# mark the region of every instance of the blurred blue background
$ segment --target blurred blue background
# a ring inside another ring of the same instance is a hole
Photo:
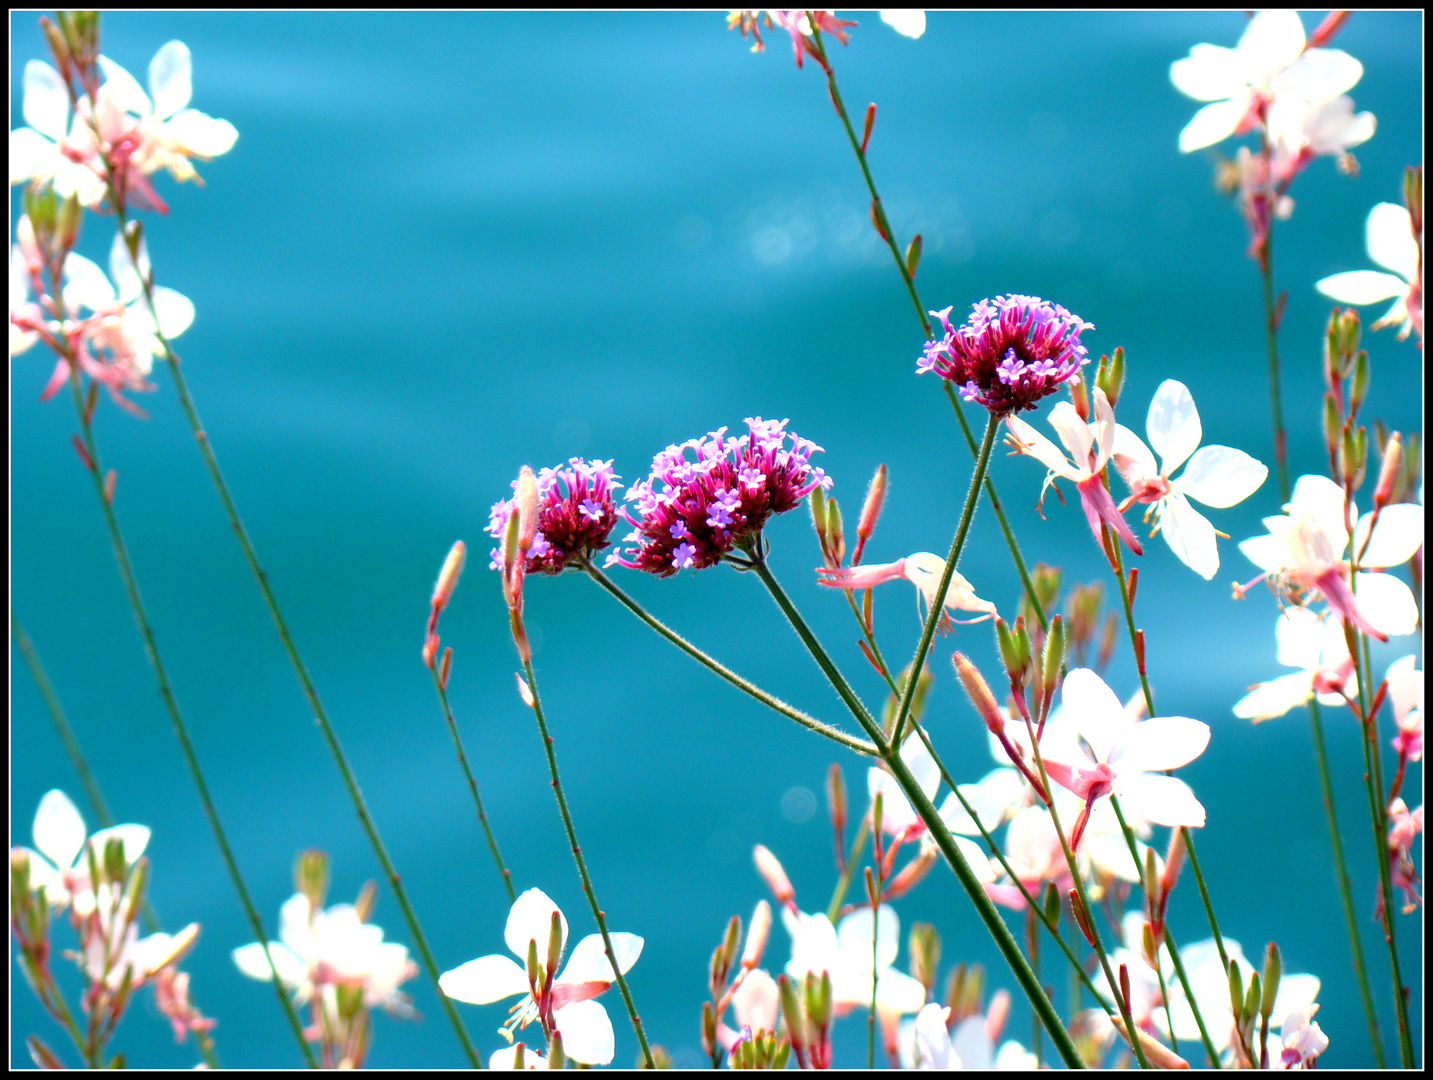
[[[818,444],[851,516],[877,463],[890,465],[891,489],[867,562],[948,546],[971,464],[937,383],[912,374],[922,338],[905,292],[867,218],[867,195],[815,65],[797,71],[781,30],[758,56],[714,14],[106,14],[103,51],[141,78],[159,45],[178,37],[194,51],[195,106],[239,128],[235,150],[201,169],[205,188],[158,183],[173,213],[145,221],[158,279],[194,300],[198,319],[177,344],[202,416],[268,572],[443,969],[498,950],[508,902],[489,860],[419,653],[431,582],[455,538],[470,545],[470,567],[441,628],[455,655],[451,695],[495,830],[519,887],[540,886],[562,905],[578,934],[592,929],[553,807],[534,723],[513,689],[514,655],[482,528],[520,465],[609,456],[630,484],[663,446],[751,416],[782,417]],[[1211,157],[1178,154],[1175,137],[1197,107],[1169,84],[1167,67],[1198,42],[1234,45],[1243,14],[934,14],[922,40],[900,38],[869,12],[834,62],[851,111],[879,102],[870,160],[900,241],[923,232],[922,298],[934,308],[1013,290],[1055,299],[1094,323],[1090,352],[1129,352],[1123,419],[1137,430],[1158,382],[1177,375],[1200,403],[1206,437],[1272,460],[1259,279],[1239,213],[1212,190]],[[707,960],[727,920],[766,894],[749,854],[763,842],[785,862],[804,910],[824,909],[834,878],[821,784],[836,759],[859,803],[865,767],[722,685],[636,623],[578,576],[530,583],[529,623],[568,794],[610,926],[647,938],[630,983],[652,1039],[696,1066]],[[198,920],[204,932],[186,967],[227,1066],[286,1067],[299,1060],[271,991],[240,976],[228,953],[250,939],[146,667],[89,485],[68,441],[77,424],[65,397],[37,402],[51,366],[37,348],[11,365],[12,605],[32,636],[118,819],[151,825],[152,897],[169,929]],[[380,875],[159,370],[141,422],[101,401],[97,432],[146,601],[236,854],[272,934],[299,849],[331,852],[335,902]],[[1139,605],[1160,712],[1204,718],[1215,730],[1210,751],[1182,772],[1211,811],[1198,845],[1224,931],[1254,956],[1276,938],[1291,970],[1319,974],[1328,1065],[1369,1065],[1304,715],[1252,727],[1229,712],[1248,684],[1276,676],[1273,599],[1262,589],[1234,604],[1229,582],[1255,572],[1233,546],[1279,508],[1274,477],[1242,507],[1213,514],[1226,565],[1206,584],[1154,540],[1141,563]],[[1356,13],[1335,42],[1366,65],[1354,99],[1379,119],[1355,180],[1320,159],[1295,184],[1296,213],[1275,229],[1276,284],[1290,293],[1282,340],[1292,472],[1320,471],[1321,276],[1367,266],[1363,220],[1376,201],[1401,201],[1402,170],[1421,158],[1421,13]],[[652,610],[747,676],[821,718],[844,722],[840,707],[755,581],[722,568],[665,581],[620,578]],[[25,844],[40,795],[61,786],[92,816],[34,686],[12,651],[11,844]],[[1035,513],[1039,466],[997,455],[993,471],[1029,559],[1062,565],[1068,582],[1108,578],[1074,501]],[[1373,925],[1374,866],[1353,723],[1325,717],[1360,921],[1387,1043],[1394,1046],[1386,960]],[[874,706],[880,686],[857,652],[847,605],[815,586],[816,546],[804,511],[771,524],[774,568]],[[995,987],[1015,985],[948,871],[940,867],[897,911],[941,928],[945,960],[984,963]],[[410,983],[422,1022],[376,1018],[371,1066],[458,1066],[459,1048],[425,976]],[[1368,337],[1375,375],[1366,414],[1403,431],[1421,428],[1421,352],[1388,331]],[[961,779],[990,769],[984,733],[950,678],[941,641],[928,725]],[[1010,618],[1019,590],[992,514],[980,513],[960,570]],[[135,1065],[192,1065],[145,992],[114,1043]],[[887,656],[908,655],[918,631],[910,589],[898,584],[876,595]],[[33,13],[12,14],[11,126],[19,126],[23,62],[47,55]],[[11,1004],[12,1065],[28,1065],[23,1036],[64,1039],[23,988]],[[1422,913],[1398,922],[1420,1044]],[[482,1053],[499,1048],[503,1006],[458,1006]],[[1208,936],[1188,874],[1173,901],[1181,941]],[[392,939],[412,944],[386,883],[374,917]],[[962,627],[953,643],[993,667],[992,634]],[[839,1025],[838,1062],[865,1049],[860,1015]],[[112,234],[92,216],[80,249],[103,264]],[[618,1064],[634,1061],[636,1044],[613,992]],[[1123,646],[1108,676],[1122,697],[1137,686]],[[1376,669],[1417,647],[1408,637],[1375,650]],[[1029,1010],[1018,1001],[1007,1033],[1029,1044]],[[780,968],[788,943],[775,931],[766,966]]]

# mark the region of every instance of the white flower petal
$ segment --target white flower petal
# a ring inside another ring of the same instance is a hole
[[[1006,419],[1007,428],[1021,447],[1020,452],[1037,459],[1055,474],[1069,479],[1078,480],[1081,474],[1072,468],[1068,459],[1056,446],[1027,423],[1019,418],[1011,416]]]
[[[552,913],[557,912],[561,926],[561,944],[564,949],[568,935],[568,924],[557,905],[541,889],[531,888],[520,894],[512,906],[505,926],[504,939],[512,953],[525,964],[529,941],[536,941],[539,967],[544,967],[547,962]]]
[[[1201,108],[1180,132],[1178,147],[1181,152],[1187,153],[1215,144],[1233,135],[1247,112],[1248,106],[1247,98],[1241,97],[1232,100],[1215,102]]]
[[[42,61],[30,60],[25,67],[23,82],[23,116],[30,128],[57,143],[65,138],[69,115],[69,98],[63,79],[55,69]]]
[[[1192,47],[1188,57],[1176,61],[1171,65],[1170,78],[1176,88],[1191,98],[1202,101],[1224,101],[1242,93],[1245,86],[1236,51],[1226,47],[1201,43]]]
[[[1169,476],[1194,452],[1202,439],[1202,428],[1195,404],[1186,386],[1177,380],[1169,379],[1160,384],[1150,404],[1147,419],[1147,431],[1150,446],[1161,458],[1161,475]]]
[[[1301,20],[1296,11],[1288,10],[1262,10],[1251,19],[1241,35],[1237,47],[1246,77],[1252,82],[1261,83],[1296,62],[1304,51],[1306,39]]]
[[[1343,488],[1327,477],[1314,475],[1304,475],[1296,481],[1289,512],[1291,517],[1296,519],[1304,514],[1311,514],[1316,521],[1319,529],[1337,551],[1347,544],[1348,532],[1345,516],[1345,497]],[[1358,512],[1355,505],[1352,509],[1352,518],[1356,521]]]
[[[1244,540],[1238,544],[1239,550],[1264,572],[1276,573],[1291,564],[1292,558],[1289,548],[1279,537],[1272,535],[1263,535]]]
[[[1325,620],[1309,608],[1297,607],[1288,609],[1281,614],[1276,624],[1277,659],[1280,664],[1305,670],[1311,670],[1319,666],[1325,637]]]
[[[1156,773],[1144,773],[1116,781],[1116,791],[1123,797],[1129,798],[1144,817],[1155,825],[1202,827],[1206,819],[1205,810],[1185,781]]]
[[[1378,516],[1376,526],[1373,525],[1373,514],[1364,514],[1355,529],[1352,551],[1358,558],[1360,566],[1381,568],[1399,566],[1411,559],[1424,542],[1424,507],[1415,503],[1399,503],[1386,506]]]
[[[1366,242],[1369,255],[1377,263],[1399,274],[1407,282],[1411,282],[1417,274],[1419,265],[1418,246],[1413,233],[1409,212],[1402,206],[1385,202],[1377,204],[1371,211],[1366,224]]]
[[[610,1018],[602,1005],[593,999],[570,1004],[554,1011],[554,1021],[562,1037],[564,1051],[569,1058],[579,1063],[593,1065],[606,1065],[611,1063],[615,1053],[615,1038]]]
[[[524,968],[508,957],[497,954],[476,958],[442,974],[439,979],[439,985],[445,995],[454,1000],[474,1004],[487,1004],[517,995],[531,995]]]
[[[1200,756],[1207,747],[1211,732],[1207,724],[1187,717],[1168,716],[1153,718],[1131,726],[1121,737],[1107,759],[1120,773],[1143,772],[1178,768]]]
[[[1276,993],[1271,1014],[1271,1026],[1276,1025],[1282,1027],[1285,1017],[1296,1010],[1306,1008],[1314,1003],[1320,990],[1321,982],[1316,975],[1302,973],[1284,974],[1281,979]]]
[[[1306,51],[1271,79],[1270,84],[1277,98],[1290,96],[1313,102],[1323,101],[1345,93],[1361,79],[1364,70],[1361,63],[1343,50],[1319,48],[1313,48]]]
[[[869,973],[872,969],[872,919],[870,907],[861,907],[845,916],[837,927],[837,937],[842,956],[851,968]],[[891,906],[882,904],[876,919],[875,961],[877,970],[883,970],[895,962],[899,949],[899,918]]]
[[[1407,584],[1389,573],[1358,573],[1356,577],[1356,603],[1370,623],[1389,637],[1416,633],[1419,621],[1417,604]]]
[[[1220,445],[1210,445],[1201,448],[1193,454],[1175,486],[1187,496],[1214,508],[1228,508],[1244,500],[1262,485],[1268,474],[1267,467],[1249,454],[1237,449]]]
[[[496,1070],[511,1070],[516,1068],[516,1056],[519,1046],[522,1046],[524,1055],[524,1069],[532,1070],[549,1068],[546,1059],[538,1052],[520,1042],[512,1046],[499,1049],[491,1055],[488,1064],[489,1069]]]
[[[1077,469],[1086,471],[1090,468],[1091,455],[1095,448],[1094,434],[1090,425],[1080,418],[1070,401],[1061,401],[1051,412],[1048,418],[1049,425],[1055,429],[1062,443],[1068,451]]]
[[[950,1034],[947,1025],[951,1009],[932,1002],[923,1006],[918,1013],[913,1025],[913,1032],[916,1044],[915,1063],[916,1067],[945,1071],[960,1066],[959,1060],[954,1058]]]
[[[904,36],[914,39],[920,38],[926,30],[927,21],[925,10],[881,10],[879,14],[882,21]]]
[[[53,167],[56,156],[56,145],[31,127],[20,127],[10,132],[9,141],[10,184],[21,183],[37,175],[48,176]]]
[[[303,960],[281,942],[270,942],[268,946],[269,954],[273,961],[273,969],[277,971],[282,984],[289,987],[300,986],[307,978],[307,967]],[[234,949],[231,955],[238,969],[248,977],[267,982],[272,981],[273,975],[262,944],[255,942]]]
[[[192,63],[190,50],[182,41],[173,40],[161,47],[150,62],[148,73],[148,80],[156,118],[164,120],[187,106],[192,96]]]
[[[1117,740],[1132,726],[1118,698],[1098,674],[1088,668],[1076,668],[1069,672],[1063,685],[1062,702],[1068,719],[1089,744],[1098,762],[1106,761]],[[1045,749],[1043,737],[1040,745]]]
[[[1250,691],[1233,706],[1234,716],[1258,722],[1279,717],[1307,702],[1313,695],[1313,677],[1310,671],[1301,671],[1255,685]]]
[[[43,796],[37,809],[32,833],[36,848],[62,871],[73,868],[84,847],[87,833],[82,816],[67,795],[59,789],[53,789]]]
[[[125,68],[102,55],[97,60],[106,80],[101,90],[110,96],[111,101],[122,110],[134,113],[141,117],[152,116],[153,107],[149,97],[130,73]]]
[[[1111,460],[1127,486],[1133,489],[1143,481],[1157,478],[1160,474],[1158,466],[1152,453],[1142,440],[1130,429],[1122,425],[1116,425]]]
[[[1319,280],[1316,284],[1318,291],[1328,297],[1346,304],[1361,305],[1376,303],[1402,296],[1408,290],[1408,283],[1403,279],[1394,275],[1372,270],[1359,270],[1339,273]]]
[[[1180,491],[1174,490],[1162,501],[1159,522],[1161,532],[1173,553],[1185,564],[1206,580],[1212,580],[1219,567],[1219,560],[1215,531],[1211,523],[1191,505]]]
[[[925,1004],[926,994],[924,985],[914,978],[890,966],[881,971],[877,979],[875,994],[878,1013],[901,1015],[919,1012]],[[865,1002],[869,1006],[869,996]]]
[[[953,839],[976,879],[983,883],[993,883],[998,876],[990,859],[982,848],[972,840],[960,835],[953,835]]]
[[[951,1044],[955,1055],[964,1069],[986,1071],[992,1069],[994,1054],[993,1044],[986,1031],[986,1018],[982,1015],[974,1015],[966,1018],[959,1023],[951,1034]]]
[[[117,303],[116,293],[107,276],[94,262],[72,251],[66,256],[63,272],[66,281],[62,293],[65,303],[72,311],[81,306],[96,312],[111,307]]]
[[[167,339],[172,339],[183,333],[193,322],[195,315],[194,305],[187,297],[172,289],[162,286],[156,286],[154,290],[154,303],[158,316],[158,327]],[[146,311],[148,306],[146,301],[139,302]]]
[[[229,121],[212,117],[195,109],[185,109],[169,120],[164,127],[165,134],[176,141],[191,154],[204,158],[212,158],[228,152],[237,143],[238,131]]]
[[[893,836],[916,824],[919,817],[906,798],[895,778],[885,771],[875,767],[868,769],[868,794],[873,807],[877,794],[882,796],[882,831]]]
[[[604,943],[600,934],[593,934],[585,937],[574,946],[558,981],[564,983],[600,982],[611,983],[616,982],[616,977],[605,953]],[[620,971],[624,974],[634,965],[641,953],[645,940],[638,935],[622,932],[615,932],[610,935]]]

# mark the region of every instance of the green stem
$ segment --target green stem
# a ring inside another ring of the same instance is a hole
[[[815,660],[873,742],[919,817],[924,821],[929,831],[984,923],[1069,1068],[1084,1068],[1079,1053],[1007,926],[965,860],[944,821],[899,754],[899,746],[887,742],[880,729],[853,692],[766,565],[765,558],[753,557],[753,568]]]
[[[459,1039],[465,1055],[473,1068],[482,1068],[481,1061],[453,1005],[438,985],[440,973],[402,883],[384,846],[315,687],[300,656],[234,502],[184,379],[181,362],[165,336],[155,329],[172,375],[181,407],[190,426],[206,469],[245,559],[255,579],[283,647],[326,742],[363,829],[388,880],[442,1006]],[[128,239],[130,254],[137,268],[138,235],[130,239],[124,203],[113,198],[114,188],[110,187],[121,232]],[[153,297],[153,271],[148,276],[140,275],[145,296],[157,326],[158,316]]]
[[[892,729],[891,744],[899,749],[904,724],[910,712],[920,674],[930,649],[936,628],[944,612],[944,602],[960,555],[963,548],[979,497],[981,485],[987,470],[992,447],[999,424],[999,419],[993,412],[988,418],[985,432],[960,518],[935,595],[929,599],[929,608],[918,646],[909,669],[911,674],[907,679]]]
[[[253,933],[264,948],[278,998],[309,1067],[316,1068],[317,1063],[303,1033],[303,1027],[279,977],[267,947],[267,936],[244,882],[222,826],[159,652],[156,639],[141,598],[125,543],[111,502],[106,493],[104,477],[93,432],[92,422],[81,390],[78,366],[73,357],[66,357],[70,362],[70,384],[81,427],[86,469],[91,475],[127,598],[162,700],[197,792],[204,812]],[[55,297],[63,321],[63,302],[56,287]]]
[[[471,792],[478,818],[494,861],[499,870],[510,901],[516,901],[516,894],[509,871],[505,865],[493,833],[485,814],[476,782],[472,774],[456,725],[445,687],[436,669],[430,668],[448,729],[453,740],[458,760]]]
[[[863,817],[847,856],[844,870],[840,874],[827,910],[827,919],[835,925],[856,864],[860,858],[869,835],[870,825],[870,817]]]
[[[1351,894],[1351,885],[1342,848],[1341,834],[1336,813],[1318,700],[1316,696],[1309,701],[1309,715],[1324,807],[1328,821],[1331,846],[1335,865],[1335,874],[1352,951],[1354,966],[1377,1068],[1384,1069],[1386,1065],[1376,1013],[1366,967]]]
[[[108,828],[114,823],[83,753],[80,748],[52,686],[45,673],[31,642],[12,609],[11,616],[12,635],[43,698],[67,753],[76,771],[101,827]]]
[[[1379,877],[1381,921],[1389,957],[1402,1068],[1413,1069],[1415,1065],[1407,1009],[1408,996],[1403,983],[1397,948],[1393,913],[1394,899],[1389,866],[1387,838],[1388,834],[1386,805],[1383,798],[1382,769],[1376,718],[1369,715],[1368,681],[1371,676],[1367,638],[1359,631],[1349,652],[1354,662],[1360,713],[1363,718],[1361,738],[1365,763],[1365,780]]]
[[[1111,535],[1109,547],[1114,553],[1114,570],[1120,592],[1125,621],[1134,654],[1137,660],[1137,669],[1148,717],[1156,716],[1152,693],[1148,680],[1144,652],[1138,643],[1139,633],[1135,627],[1133,615],[1133,601],[1124,569],[1122,550],[1117,539]],[[1223,967],[1227,971],[1229,962],[1195,846],[1192,831],[1183,825],[1181,829],[1190,865]],[[1126,826],[1126,838],[1130,843],[1137,867],[1139,861]],[[1198,1005],[1191,996],[1191,1006],[1197,1013]]]
[[[1280,381],[1280,364],[1277,345],[1278,320],[1274,295],[1272,265],[1272,206],[1277,194],[1270,194],[1270,224],[1259,253],[1270,378],[1270,390],[1276,467],[1279,479],[1281,502],[1288,502],[1290,493],[1286,455],[1286,433],[1283,420]],[[1269,150],[1266,130],[1261,130],[1264,157],[1268,159]]]
[[[920,298],[912,272],[896,242],[868,164],[867,156],[861,145],[844,104],[819,28],[812,22],[813,36],[827,79],[831,99],[846,132],[871,197],[873,216],[883,224],[880,233],[890,252],[913,305],[924,334],[928,340],[934,336],[925,305]],[[987,475],[984,482],[993,509],[1026,591],[1044,629],[1048,629],[1048,622],[1028,572],[1019,547],[996,492],[993,480]],[[973,458],[978,456],[977,445],[969,424],[949,382],[941,380]]]
[[[649,613],[589,560],[581,565],[591,578],[650,628],[708,669],[735,687],[777,712],[802,726],[863,755],[876,756],[878,752],[874,745],[821,722],[794,708],[738,675],[670,629]]]
[[[552,779],[552,787],[581,881],[582,889],[588,901],[601,935],[608,960],[611,966],[641,1049],[646,1069],[656,1068],[643,1027],[612,945],[604,913],[599,907],[560,781],[553,740],[548,731],[533,670],[529,659],[522,660],[528,688],[532,696],[532,707],[542,739]]]

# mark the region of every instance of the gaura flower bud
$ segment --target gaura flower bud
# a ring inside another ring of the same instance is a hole
[[[460,539],[453,544],[440,571],[430,603],[436,610],[441,611],[448,603],[459,579],[465,562],[466,550],[464,542]]]
[[[1385,444],[1379,476],[1373,497],[1375,507],[1381,508],[1394,501],[1394,497],[1397,492],[1402,472],[1403,458],[1403,451],[1400,433],[1394,432]]]
[[[370,880],[364,883],[354,904],[354,910],[358,917],[360,922],[368,922],[376,903],[377,895],[377,886],[374,881]]]
[[[518,532],[518,550],[525,557],[533,545],[538,526],[538,489],[535,475],[529,466],[523,465],[519,475],[515,501],[519,521]]]
[[[294,875],[296,891],[303,894],[308,900],[312,911],[321,910],[325,899],[329,882],[329,858],[325,852],[315,849],[309,849],[300,853],[296,861]]]
[[[1337,398],[1334,393],[1330,392],[1325,397],[1323,419],[1323,425],[1327,448],[1331,455],[1336,453],[1342,430],[1342,418]]]
[[[753,855],[756,868],[779,903],[795,911],[794,890],[780,862],[772,852],[763,845],[754,845]]]
[[[1244,989],[1242,978],[1237,960],[1230,958],[1227,972],[1231,1009],[1236,1019],[1240,1018],[1243,1010],[1244,998]]]
[[[721,949],[723,965],[723,983],[737,957],[737,950],[740,946],[742,927],[739,916],[732,916],[728,924]]]
[[[955,652],[952,659],[957,674],[978,714],[989,729],[998,734],[1004,732],[1005,718],[987,684],[977,669],[963,654]]]
[[[1360,407],[1366,398],[1371,376],[1370,366],[1367,352],[1360,349],[1355,358],[1349,396],[1351,412],[1356,412]]]
[[[1282,971],[1281,955],[1275,942],[1270,942],[1267,946],[1264,960],[1262,998],[1260,1004],[1260,1012],[1265,1021],[1271,1017]]]
[[[767,942],[772,924],[772,914],[770,906],[765,900],[759,900],[754,910],[741,960],[741,968],[749,970],[759,966]]]
[[[865,543],[873,533],[885,497],[888,480],[887,470],[885,464],[880,464],[877,469],[870,484],[861,513],[857,530],[858,542],[852,561],[853,566],[859,564]]]
[[[837,500],[833,498],[827,498],[827,537],[831,556],[838,567],[845,554],[845,549],[843,523]]]
[[[916,858],[907,863],[886,885],[883,895],[884,901],[892,901],[902,897],[914,889],[926,876],[939,858],[939,851],[934,845],[921,847]]]
[[[548,1068],[552,1070],[564,1070],[566,1066],[566,1057],[562,1035],[560,1031],[554,1031],[548,1049]]]
[[[1244,1003],[1242,1014],[1245,1023],[1250,1023],[1259,1012],[1262,1000],[1261,981],[1260,973],[1256,971],[1251,974]]]
[[[826,790],[837,850],[838,863],[844,863],[844,835],[847,819],[847,798],[843,772],[839,764],[833,762],[828,772]]]

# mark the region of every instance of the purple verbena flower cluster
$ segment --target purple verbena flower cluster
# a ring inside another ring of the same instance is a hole
[[[545,468],[538,474],[539,509],[536,535],[526,558],[526,573],[558,574],[575,558],[591,554],[607,546],[608,538],[618,519],[618,512],[613,500],[614,491],[621,486],[609,460],[588,462],[581,458],[571,458],[567,467]],[[515,500],[507,499],[493,504],[487,532],[501,541]],[[500,545],[492,551],[490,565],[494,569],[502,570],[503,553]],[[516,480],[511,484],[515,491],[518,485]]]
[[[636,528],[626,539],[638,546],[614,552],[607,561],[665,576],[685,568],[702,569],[716,564],[735,547],[754,537],[770,516],[791,510],[816,487],[828,488],[832,483],[820,468],[810,466],[810,455],[822,448],[785,430],[786,422],[748,418],[749,435],[728,439],[724,427],[701,438],[674,445],[655,456],[650,477],[633,485],[625,498],[636,504],[636,517],[625,507],[622,514]],[[688,449],[694,452],[695,461],[685,457]],[[793,445],[784,446],[788,434]]]
[[[1014,294],[979,301],[964,325],[953,328],[948,318],[952,308],[929,314],[941,320],[945,335],[927,343],[917,365],[918,373],[932,371],[957,385],[964,400],[975,400],[998,417],[1033,408],[1038,400],[1055,391],[1058,385],[1077,376],[1080,368],[1090,360],[1080,341],[1081,332],[1095,327],[1058,305],[1035,297]]]

